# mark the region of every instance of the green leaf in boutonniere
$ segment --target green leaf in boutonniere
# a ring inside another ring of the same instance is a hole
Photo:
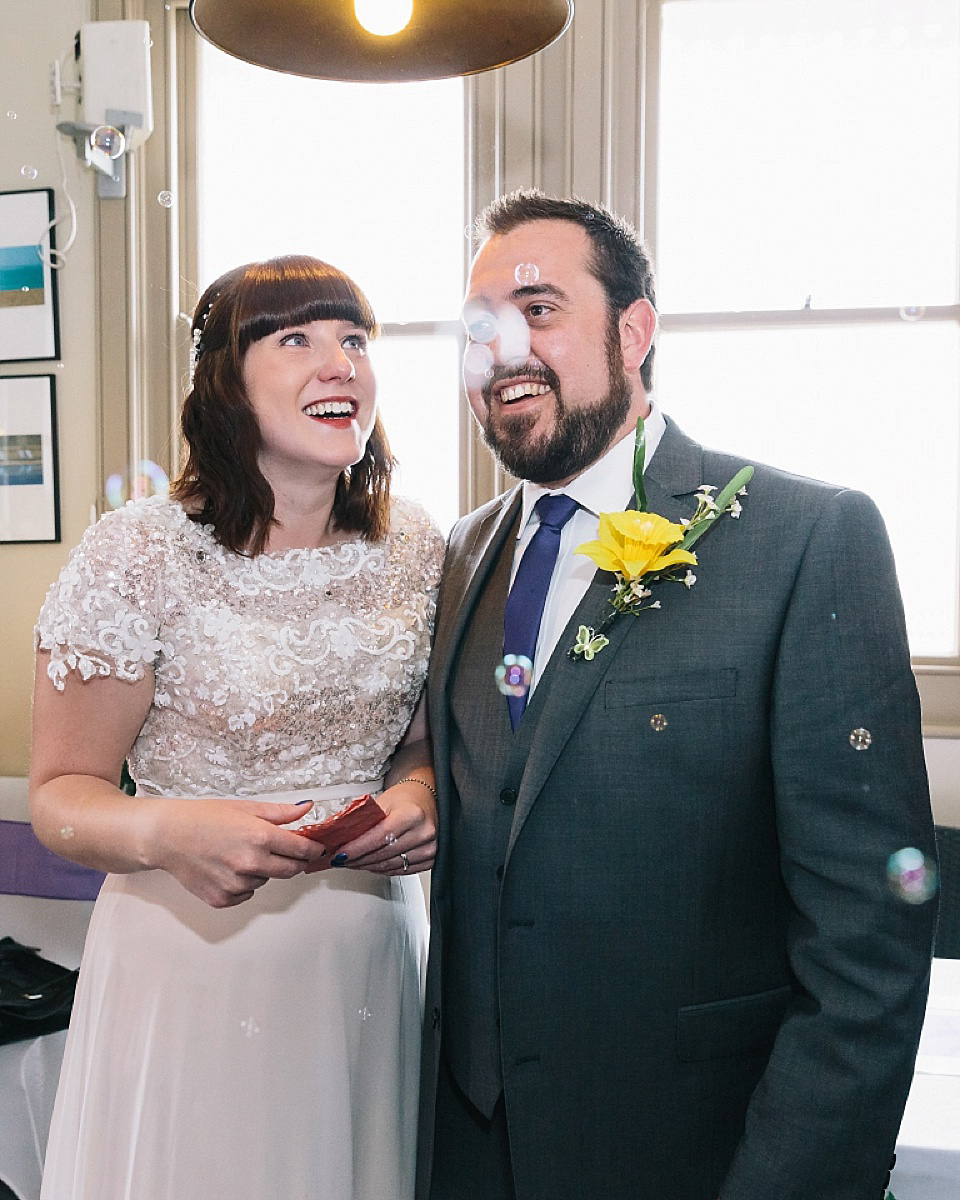
[[[691,588],[698,578],[690,568],[698,563],[690,547],[724,514],[738,519],[742,510],[740,497],[746,494],[746,486],[755,471],[750,465],[742,468],[714,500],[715,487],[703,486],[697,494],[697,509],[688,523],[677,524],[646,510],[646,497],[643,482],[645,447],[644,423],[641,417],[637,423],[633,464],[633,478],[636,507],[620,513],[600,513],[597,540],[581,544],[575,552],[591,558],[600,569],[614,573],[616,580],[609,603],[612,609],[596,629],[580,625],[575,645],[568,651],[568,656],[589,661],[610,642],[603,633],[620,613],[638,614],[646,609],[660,607],[660,600],[645,604],[652,594],[649,584],[663,580],[678,581]]]

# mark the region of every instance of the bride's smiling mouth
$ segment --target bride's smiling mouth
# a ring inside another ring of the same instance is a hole
[[[313,403],[304,407],[302,411],[304,415],[314,420],[322,422],[349,422],[355,418],[358,408],[357,402],[349,398],[338,398]]]

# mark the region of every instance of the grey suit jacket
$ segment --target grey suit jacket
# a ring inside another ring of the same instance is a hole
[[[739,520],[726,517],[697,544],[696,586],[657,583],[662,609],[616,619],[606,648],[591,663],[566,656],[579,624],[596,625],[605,611],[613,577],[599,571],[544,673],[525,717],[537,724],[517,801],[497,910],[501,1058],[518,1200],[802,1200],[880,1200],[909,1083],[925,1002],[935,905],[907,906],[887,889],[888,855],[907,845],[935,854],[914,684],[891,554],[879,514],[864,495],[758,466]],[[502,552],[520,499],[516,489],[461,521],[452,532],[440,597],[429,690],[440,799],[440,846],[434,876],[423,1067],[419,1198],[428,1197],[435,1087],[440,1049],[444,930],[452,863],[443,834],[452,803],[447,696],[457,649],[489,571]],[[744,461],[705,450],[670,424],[645,477],[649,509],[674,520],[691,515],[700,484],[724,485]]]

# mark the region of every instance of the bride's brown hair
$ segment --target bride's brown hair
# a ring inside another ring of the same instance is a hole
[[[194,370],[192,386],[183,403],[180,426],[188,448],[187,462],[170,492],[198,522],[212,525],[217,540],[231,551],[253,556],[263,552],[274,515],[274,493],[257,464],[262,436],[243,384],[243,360],[249,345],[278,330],[319,320],[348,320],[375,336],[380,331],[369,302],[354,282],[337,268],[309,256],[287,256],[233,268],[209,286],[199,300],[192,324],[194,343]],[[389,530],[390,478],[394,461],[378,415],[361,461],[341,473],[336,489],[332,516],[337,527],[373,542],[382,539]]]

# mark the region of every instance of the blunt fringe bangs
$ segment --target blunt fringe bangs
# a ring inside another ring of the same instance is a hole
[[[209,286],[199,300],[192,324],[195,360],[192,386],[183,403],[180,426],[189,452],[182,472],[170,492],[198,522],[212,525],[217,541],[233,552],[254,556],[264,551],[271,525],[275,523],[273,491],[259,468],[260,430],[243,384],[243,359],[251,344],[279,330],[319,320],[347,320],[376,337],[380,330],[370,304],[358,286],[339,269],[309,256],[287,256],[232,269]],[[335,492],[333,518],[337,528],[376,542],[389,532],[390,480],[394,462],[379,416],[360,462],[342,473]]]

